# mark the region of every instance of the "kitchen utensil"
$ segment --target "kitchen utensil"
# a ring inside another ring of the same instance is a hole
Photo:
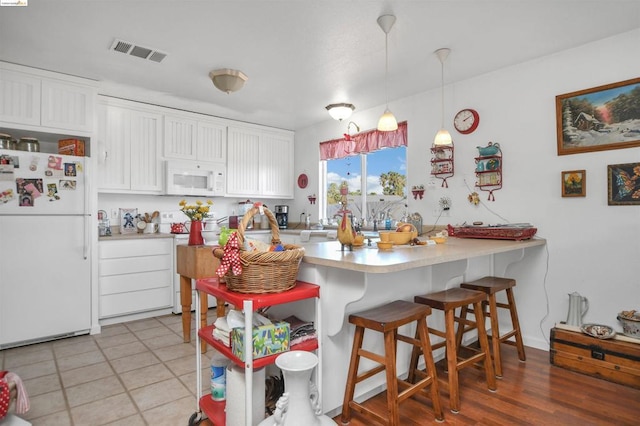
[[[589,303],[587,298],[582,296],[576,292],[572,292],[574,293],[569,294],[569,307],[567,319],[566,323],[573,326],[580,327],[582,326],[582,320],[584,316],[587,312],[589,307]]]
[[[156,233],[158,230],[158,226],[160,226],[156,223],[150,222],[147,222],[143,232],[146,233]]]
[[[24,137],[20,139],[20,140],[17,147],[18,149],[19,150],[31,152],[38,152],[40,151],[40,147],[39,142],[36,138],[28,137]]]

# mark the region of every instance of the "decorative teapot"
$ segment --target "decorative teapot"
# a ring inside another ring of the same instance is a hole
[[[566,323],[573,326],[580,327],[582,326],[582,320],[584,316],[587,312],[589,307],[589,303],[587,298],[582,296],[577,292],[572,292],[574,293],[569,294],[569,308]]]
[[[486,156],[493,155],[497,154],[500,150],[500,145],[499,143],[495,143],[495,144],[490,141],[486,147],[477,146],[478,151],[481,156]]]
[[[183,234],[188,232],[187,228],[185,223],[178,222],[176,223],[171,223],[170,229],[172,234]]]

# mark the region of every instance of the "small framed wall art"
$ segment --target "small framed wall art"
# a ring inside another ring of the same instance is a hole
[[[561,171],[562,183],[562,197],[586,197],[586,170],[573,170],[571,171]]]
[[[624,164],[607,165],[608,183],[608,205],[640,205],[640,163],[628,163]]]
[[[136,219],[138,213],[137,212],[137,208],[119,208],[120,218],[120,233],[124,234],[137,233]]]

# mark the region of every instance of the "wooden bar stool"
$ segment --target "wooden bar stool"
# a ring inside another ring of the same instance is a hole
[[[482,292],[460,288],[450,289],[421,296],[415,296],[414,302],[427,305],[432,308],[444,311],[445,319],[445,331],[428,328],[430,333],[445,339],[445,340],[431,346],[434,350],[446,346],[446,356],[450,406],[450,410],[455,413],[459,412],[460,403],[459,392],[459,371],[465,367],[474,366],[478,361],[483,361],[488,390],[496,391],[496,381],[490,355],[488,341],[481,309],[482,302],[486,300],[486,295]],[[459,323],[458,327],[476,328],[481,349],[469,357],[463,358],[460,352],[462,346],[457,343],[455,322]],[[411,359],[408,380],[413,381],[416,375],[424,374],[417,368],[418,359],[421,354],[419,348],[414,348]],[[476,314],[476,322],[455,315],[455,309],[473,304]]]
[[[490,318],[491,326],[491,334],[487,336],[491,338],[495,372],[497,377],[502,377],[501,351],[500,344],[502,343],[517,347],[518,356],[521,361],[526,361],[525,351],[521,333],[513,289],[516,284],[516,279],[487,276],[476,280],[463,283],[459,287],[484,292],[488,297],[489,312],[485,309],[486,303],[484,303],[482,311],[484,316]],[[498,308],[509,309],[512,325],[512,330],[504,334],[500,335]],[[496,293],[501,291],[506,291],[507,303],[503,303],[497,302]],[[458,338],[462,339],[462,332]],[[515,340],[508,340],[513,337]]]
[[[427,328],[426,317],[432,312],[429,307],[402,300],[398,300],[388,304],[350,315],[348,321],[356,326],[344,398],[341,420],[344,425],[351,421],[351,408],[367,417],[392,426],[399,426],[399,404],[419,392],[426,397],[430,397],[425,388],[430,385],[430,396],[436,420],[440,421],[444,419],[439,397],[438,384]],[[353,400],[356,385],[382,371],[386,371],[388,418],[379,414]],[[397,340],[419,347],[425,353],[426,373],[425,377],[417,383],[413,384],[398,378],[396,372]],[[377,354],[362,348],[365,329],[381,332],[384,336],[384,355]],[[416,338],[398,334],[398,328],[412,322],[417,322]],[[381,364],[369,370],[357,373],[361,356]],[[398,387],[405,389],[399,393]]]

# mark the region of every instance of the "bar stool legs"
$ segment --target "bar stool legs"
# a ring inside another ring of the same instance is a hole
[[[490,318],[491,326],[491,333],[489,337],[492,343],[492,350],[494,361],[495,372],[497,377],[502,377],[501,347],[501,343],[516,346],[518,352],[518,356],[521,361],[526,361],[526,356],[517,311],[513,289],[516,284],[515,279],[488,276],[480,279],[463,283],[459,287],[484,292],[488,297],[488,302],[489,310],[487,313],[484,304],[482,309],[483,316]],[[506,309],[509,311],[512,324],[512,330],[506,333],[501,335],[499,327],[499,321],[498,308]],[[507,300],[507,303],[503,303],[497,302],[496,294],[501,291],[505,291]],[[463,307],[462,317],[466,315],[466,311]],[[462,337],[460,334],[458,342]],[[514,340],[508,340],[512,338],[513,336]]]
[[[443,291],[415,297],[414,301],[443,311],[445,318],[445,331],[428,328],[429,333],[441,337],[445,340],[431,346],[433,350],[446,346],[446,356],[449,392],[450,410],[455,413],[459,412],[460,406],[459,379],[459,371],[482,361],[488,389],[492,391],[496,391],[496,383],[494,370],[490,355],[487,335],[484,325],[484,318],[481,311],[482,301],[486,300],[485,294],[480,292],[466,289],[455,288]],[[481,350],[466,358],[459,357],[461,347],[458,343],[455,324],[457,321],[459,328],[465,327],[469,330],[477,328],[478,338]],[[423,374],[417,368],[418,359],[420,355],[419,348],[414,348],[410,364],[409,380],[413,380],[415,376]],[[455,310],[471,304],[476,312],[474,321],[461,317],[456,317]]]
[[[427,328],[426,317],[432,312],[429,307],[405,301],[397,301],[349,316],[349,321],[356,326],[347,379],[341,418],[342,424],[348,424],[351,419],[351,409],[355,410],[363,415],[380,423],[395,426],[400,426],[399,403],[418,393],[431,399],[436,420],[440,421],[444,419],[440,402],[436,375]],[[419,347],[426,355],[426,373],[424,378],[416,383],[410,383],[397,377],[396,366],[397,340]],[[353,400],[357,384],[383,371],[385,369],[387,388],[387,403],[388,417],[383,416]],[[362,348],[365,328],[383,333],[384,339],[384,355],[376,354]],[[417,322],[416,338],[398,334],[398,328],[412,322]],[[381,364],[371,369],[357,374],[361,356]],[[429,385],[430,393],[425,392]]]

